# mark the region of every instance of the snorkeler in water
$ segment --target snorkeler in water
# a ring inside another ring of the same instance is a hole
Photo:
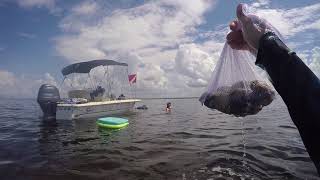
[[[171,102],[168,102],[166,108],[166,112],[169,113],[171,112]]]

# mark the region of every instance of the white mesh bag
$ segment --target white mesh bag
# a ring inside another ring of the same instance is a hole
[[[215,109],[227,114],[231,114],[237,116],[243,116],[256,114],[265,106],[269,105],[273,100],[275,96],[275,92],[274,89],[268,80],[257,73],[257,69],[254,63],[256,56],[250,52],[245,50],[238,50],[232,49],[226,42],[213,72],[206,91],[202,95],[199,100],[203,104],[210,108]],[[266,29],[266,32],[271,31],[278,35],[281,39],[281,36],[273,26],[265,20],[253,15],[248,15],[256,26],[262,27]]]

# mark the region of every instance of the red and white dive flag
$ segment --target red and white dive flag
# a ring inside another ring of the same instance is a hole
[[[131,84],[136,83],[137,79],[137,74],[130,74],[132,75],[128,75],[129,83]]]

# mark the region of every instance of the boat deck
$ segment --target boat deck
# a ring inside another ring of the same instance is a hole
[[[77,107],[94,106],[100,105],[115,104],[128,103],[135,102],[139,102],[142,100],[138,99],[127,99],[123,100],[112,100],[97,102],[91,102],[79,104],[69,104],[65,103],[57,104],[58,107]]]

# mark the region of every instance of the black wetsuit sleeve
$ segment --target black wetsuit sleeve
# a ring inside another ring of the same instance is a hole
[[[285,102],[292,120],[298,129],[303,142],[308,152],[320,175],[320,82],[316,75],[312,72],[296,54],[290,51],[282,41],[273,33],[269,32],[264,35],[260,40],[256,64],[266,70],[275,88]]]

